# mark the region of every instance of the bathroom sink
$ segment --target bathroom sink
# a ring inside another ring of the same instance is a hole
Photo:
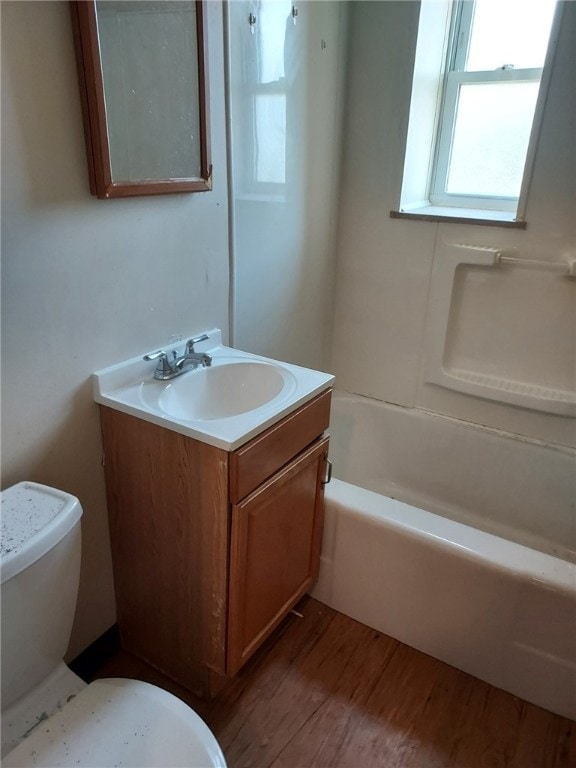
[[[160,411],[170,417],[186,420],[211,420],[231,418],[261,408],[268,407],[279,400],[288,398],[295,388],[294,375],[280,366],[266,362],[217,359],[213,366],[190,371],[166,383],[150,382],[142,385],[142,397],[145,404]]]
[[[95,402],[228,451],[234,450],[331,386],[334,379],[332,375],[253,354],[222,345],[221,331],[214,329],[205,333],[206,338],[194,347],[196,352],[210,354],[212,366],[193,369],[166,381],[153,378],[155,363],[143,360],[141,355],[97,372],[93,376]],[[162,347],[170,359],[173,353],[181,356],[185,342],[184,337],[178,341]]]

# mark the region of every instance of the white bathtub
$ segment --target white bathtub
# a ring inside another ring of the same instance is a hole
[[[326,518],[320,577],[313,596],[349,616],[494,685],[563,716],[576,719],[576,572],[575,451],[530,441],[447,418],[336,392],[333,399],[331,453],[336,478],[326,488]]]

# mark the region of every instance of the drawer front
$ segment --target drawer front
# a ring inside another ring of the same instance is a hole
[[[233,504],[239,502],[321,435],[328,428],[330,412],[331,391],[328,390],[317,397],[230,455],[230,499]]]

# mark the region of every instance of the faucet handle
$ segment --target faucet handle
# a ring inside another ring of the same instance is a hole
[[[162,350],[158,350],[158,351],[151,353],[148,354],[143,356],[143,360],[148,361],[153,361],[160,358],[162,359],[166,359],[167,361],[167,354]]]
[[[207,334],[201,334],[203,335],[188,340],[186,346],[186,350],[188,354],[194,352],[194,344],[210,339]]]
[[[173,368],[169,361],[166,353],[162,349],[144,356],[142,360],[149,361],[159,360],[158,361],[155,371],[155,378],[159,373],[163,376],[167,376],[173,372]]]

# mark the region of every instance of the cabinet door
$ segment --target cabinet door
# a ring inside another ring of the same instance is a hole
[[[241,502],[232,506],[232,528],[230,570],[230,591],[227,669],[228,674],[234,674],[259,646],[315,581],[318,574],[323,521],[323,486],[328,448],[328,437],[319,440]]]

